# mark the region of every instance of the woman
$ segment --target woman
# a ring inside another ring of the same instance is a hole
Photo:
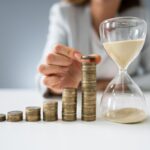
[[[40,87],[44,93],[47,88],[48,95],[57,94],[61,94],[63,87],[78,87],[81,80],[81,55],[88,55],[94,53],[96,58],[97,68],[97,77],[100,82],[100,88],[103,89],[106,80],[107,82],[114,77],[117,71],[117,68],[113,61],[108,57],[102,46],[100,42],[99,27],[100,23],[105,20],[117,16],[134,16],[142,18],[148,21],[148,17],[144,10],[140,6],[139,0],[129,1],[131,0],[67,0],[67,2],[61,2],[53,6],[50,13],[50,22],[49,29],[48,38],[41,64],[38,69],[42,75],[38,77]],[[150,80],[150,57],[149,44],[150,43],[146,42],[144,49],[140,55],[130,66],[128,71],[133,78],[139,85],[142,89],[146,90],[150,90],[150,84],[146,81]],[[97,54],[101,56],[95,55]]]

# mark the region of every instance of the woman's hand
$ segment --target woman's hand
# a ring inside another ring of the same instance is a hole
[[[78,87],[81,80],[81,53],[72,48],[62,45],[56,45],[51,53],[49,53],[45,59],[45,63],[40,65],[38,68],[38,71],[45,76],[43,82],[47,87],[48,88],[55,93],[61,93],[65,86],[66,87],[72,87],[76,88]],[[99,63],[100,61],[100,56],[96,55],[95,56],[96,60],[95,58],[96,63]]]

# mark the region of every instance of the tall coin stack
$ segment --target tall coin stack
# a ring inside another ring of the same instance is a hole
[[[82,61],[83,59],[82,66],[82,120],[85,121],[92,121],[96,120],[96,66],[95,61],[92,61],[96,58],[92,56],[82,56]]]
[[[58,120],[58,112],[57,114],[58,110],[58,102],[53,100],[46,100],[45,102],[44,100],[43,107],[43,120],[46,121],[54,121]]]
[[[65,121],[74,121],[76,120],[76,116],[77,102],[77,89],[73,88],[66,88],[63,90],[62,101],[62,120]]]

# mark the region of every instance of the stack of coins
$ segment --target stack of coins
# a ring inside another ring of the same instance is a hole
[[[26,121],[33,122],[40,121],[41,119],[41,108],[39,107],[34,106],[32,107],[26,107]]]
[[[50,100],[46,100],[45,102],[44,100],[43,107],[43,120],[46,121],[54,121],[58,120],[58,102],[56,101]]]
[[[0,114],[0,122],[2,122],[6,120],[6,115],[4,114]]]
[[[77,102],[77,89],[73,88],[66,88],[63,90],[62,103],[62,120],[65,121],[74,121],[76,120],[76,116]]]
[[[83,59],[82,66],[82,120],[87,121],[92,121],[96,120],[96,66],[95,61],[92,61],[96,58],[92,56],[83,56],[82,59]]]
[[[21,111],[10,111],[9,113],[8,111],[7,117],[7,121],[14,122],[22,121],[23,119],[23,112]]]

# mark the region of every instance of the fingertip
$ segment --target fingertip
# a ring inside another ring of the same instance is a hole
[[[81,61],[82,54],[80,52],[76,51],[75,50],[74,55],[75,59],[79,61]]]
[[[54,61],[54,54],[53,53],[49,53],[47,56],[46,61],[47,64],[52,64],[50,63]]]
[[[37,68],[38,72],[42,73],[45,68],[43,64],[41,66],[40,64]]]
[[[57,53],[62,49],[62,45],[60,44],[56,44],[53,49],[53,52]]]
[[[43,84],[47,86],[49,82],[48,79],[48,77],[44,77],[43,80]]]

